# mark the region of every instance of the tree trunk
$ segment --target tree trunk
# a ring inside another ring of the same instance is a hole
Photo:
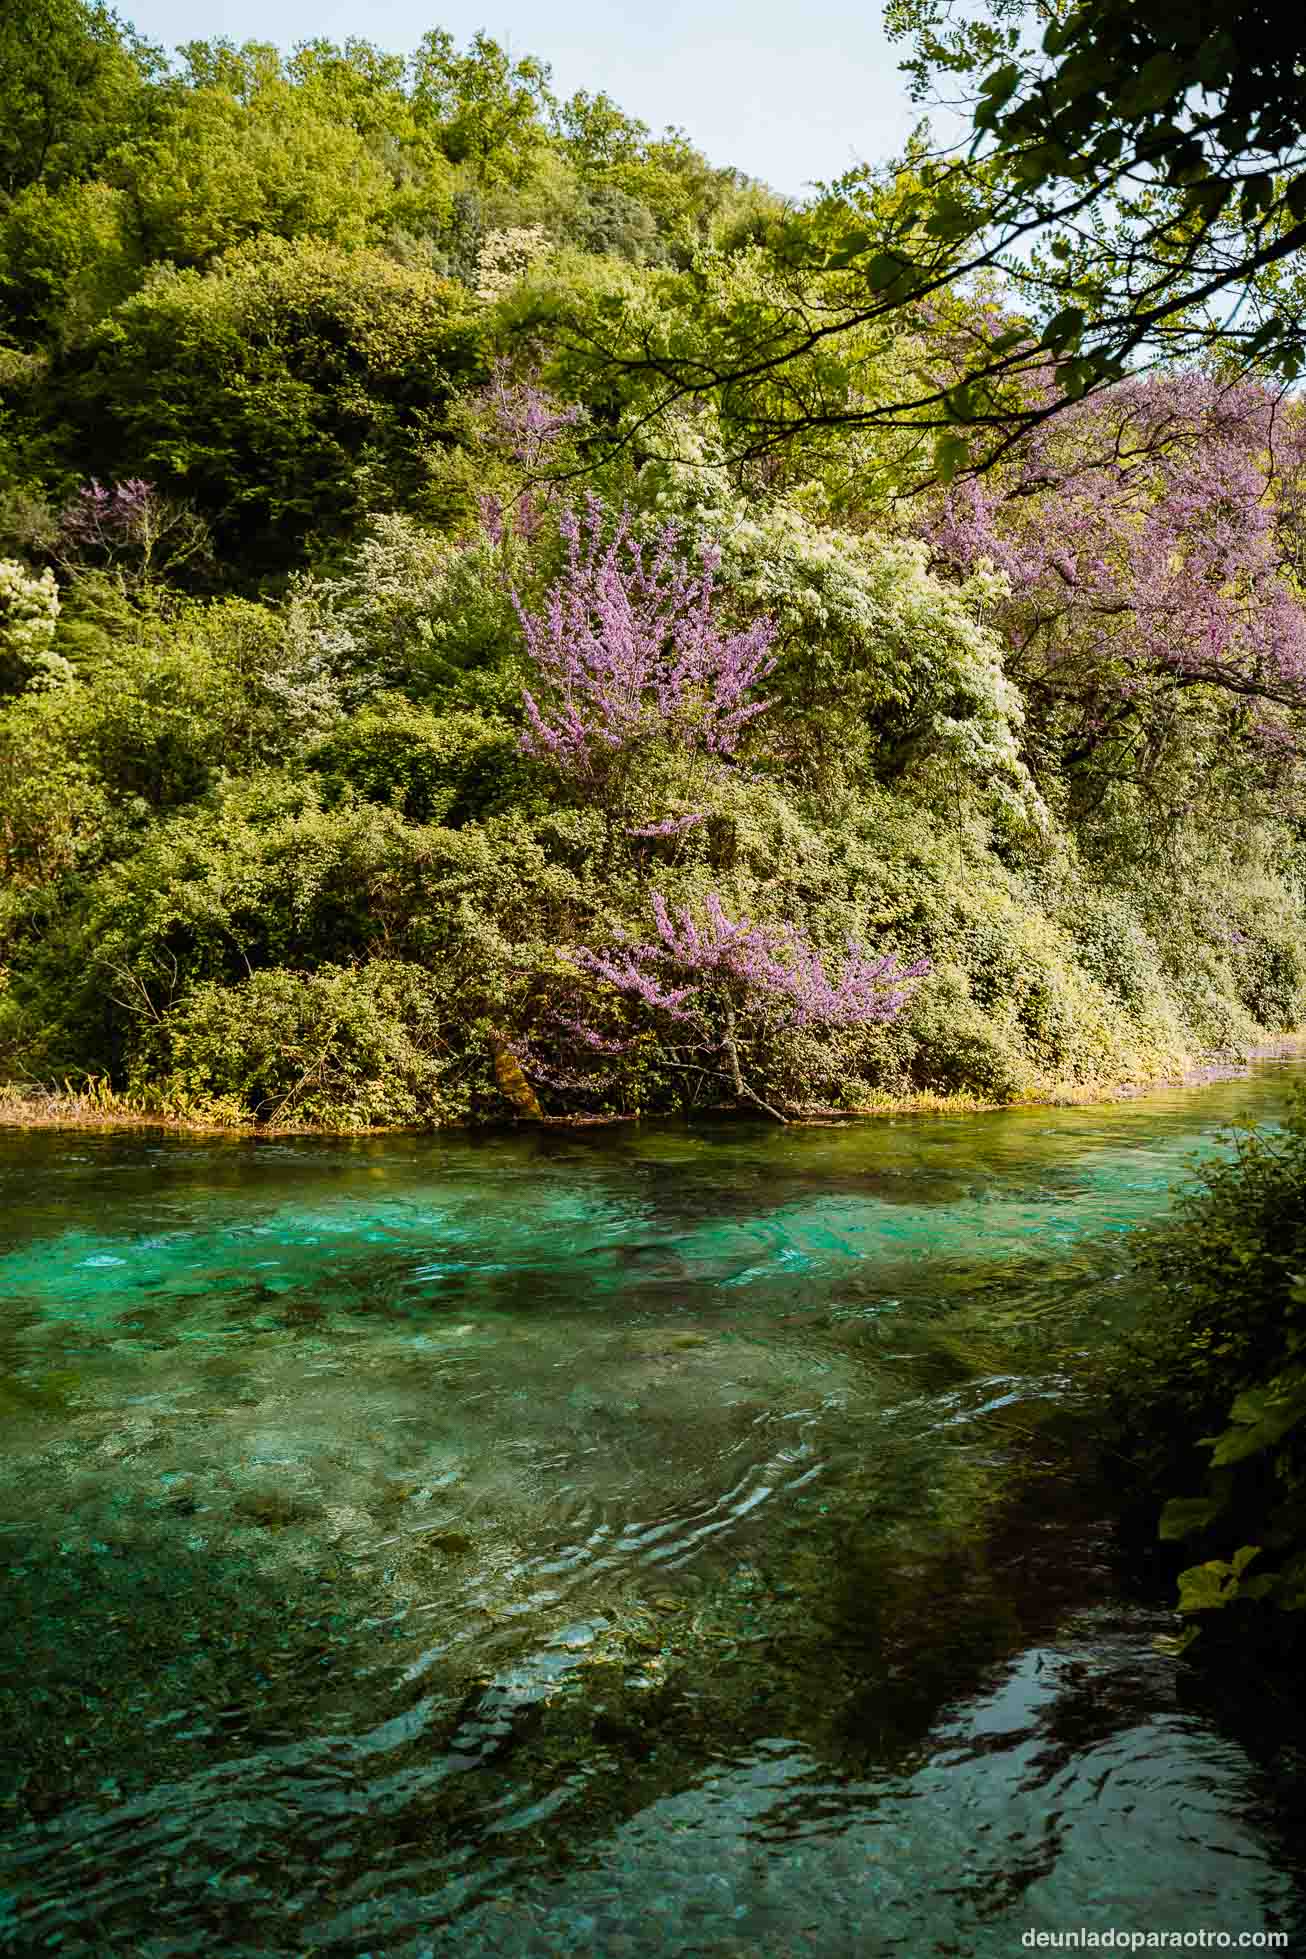
[[[736,1099],[743,1099],[745,1093],[738,1062],[736,1038],[736,1018],[733,1003],[727,1001],[725,1011],[725,1024],[724,1049],[729,1066],[732,1083]]]
[[[783,1125],[787,1124],[787,1118],[759,1096],[743,1082],[739,1066],[736,1037],[736,1021],[733,1003],[727,1001],[725,1008],[725,1033],[723,1041],[723,1048],[729,1066],[730,1076],[736,1100],[749,1102]]]

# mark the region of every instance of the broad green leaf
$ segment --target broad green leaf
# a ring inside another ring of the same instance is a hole
[[[1162,1513],[1159,1526],[1159,1535],[1162,1540],[1177,1541],[1209,1525],[1225,1508],[1225,1499],[1212,1497],[1174,1498],[1167,1502]]]
[[[1119,101],[1120,112],[1129,117],[1161,109],[1182,82],[1183,72],[1180,64],[1168,50],[1162,50],[1148,60],[1130,84],[1122,91]]]
[[[1018,86],[1021,78],[1021,69],[1016,63],[1007,63],[990,73],[980,85],[980,94],[988,98],[992,107],[996,108],[1009,99]]]
[[[974,227],[974,217],[967,207],[954,199],[942,200],[926,222],[925,229],[928,234],[943,239],[954,239],[965,235]]]
[[[951,482],[959,469],[965,465],[969,455],[968,446],[962,437],[949,433],[943,433],[935,440],[935,468],[943,483]]]
[[[1179,1611],[1185,1614],[1222,1608],[1236,1595],[1236,1587],[1230,1588],[1232,1573],[1230,1565],[1220,1560],[1213,1560],[1187,1569],[1179,1574]]]
[[[873,290],[884,291],[909,281],[916,269],[910,260],[897,253],[881,253],[872,258],[866,270],[866,277]]]
[[[843,236],[835,249],[828,254],[825,262],[828,270],[845,269],[869,249],[871,242],[870,236],[865,230],[857,229]]]
[[[1241,1461],[1273,1445],[1306,1417],[1306,1371],[1292,1376],[1279,1376],[1265,1386],[1249,1389],[1238,1395],[1231,1410],[1231,1426],[1215,1440],[1212,1465],[1218,1467]]]
[[[1054,351],[1059,351],[1077,340],[1083,332],[1085,317],[1081,309],[1070,307],[1062,310],[1049,321],[1043,332],[1042,339],[1044,344]]]

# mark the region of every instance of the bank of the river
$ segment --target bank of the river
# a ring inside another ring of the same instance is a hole
[[[1028,1927],[1119,1926],[1299,1933],[1301,1814],[1293,1711],[1213,1692],[1152,1649],[1173,1623],[1169,1597],[1116,1556],[1113,1476],[1094,1446],[1092,1360],[1137,1314],[1125,1245],[1237,1116],[1280,1111],[1299,1066],[1256,1061],[1244,1076],[1105,1104],[782,1129],[763,1122],[338,1138],[50,1129],[0,1132],[0,1716],[6,1735],[0,1949],[155,1959],[193,1953],[543,1959],[567,1950],[654,1959],[850,1959],[907,1952],[1007,1959]]]
[[[162,1113],[148,1103],[124,1094],[0,1089],[0,1128],[149,1129],[200,1134],[236,1134],[266,1136],[430,1133],[430,1127],[375,1125],[367,1129],[335,1129],[315,1123],[260,1123],[254,1118],[223,1123]],[[944,1096],[923,1093],[904,1097],[890,1097],[856,1109],[816,1108],[789,1115],[790,1124],[834,1119],[849,1120],[901,1114],[982,1113],[1005,1105],[966,1095]],[[637,1115],[610,1114],[511,1119],[515,1128],[523,1119],[529,1127],[571,1129],[610,1127],[640,1121]],[[748,1108],[703,1110],[699,1120],[756,1119]],[[442,1131],[472,1128],[491,1131],[502,1126],[489,1123],[441,1125]],[[1091,1094],[1050,1098],[1056,1101],[1108,1099],[1100,1089]]]
[[[67,1085],[53,1090],[27,1084],[0,1084],[0,1128],[37,1129],[123,1129],[206,1134],[256,1135],[261,1137],[417,1134],[429,1132],[402,1125],[343,1130],[312,1123],[267,1124],[254,1120],[220,1122],[163,1112],[149,1102],[94,1081],[81,1091]],[[958,1115],[990,1113],[1002,1108],[1087,1106],[1143,1096],[1165,1086],[1201,1084],[1244,1077],[1249,1062],[1294,1056],[1306,1048],[1306,1032],[1253,1046],[1237,1055],[1200,1058],[1181,1071],[1170,1070],[1152,1079],[1109,1084],[1070,1081],[1052,1086],[1044,1096],[1002,1103],[967,1094],[940,1095],[926,1092],[879,1098],[853,1108],[809,1107],[788,1114],[790,1125],[928,1114]],[[574,1129],[602,1128],[641,1120],[637,1115],[545,1116],[531,1127]],[[699,1121],[754,1120],[754,1113],[742,1107],[704,1110]],[[472,1125],[493,1130],[495,1124]]]

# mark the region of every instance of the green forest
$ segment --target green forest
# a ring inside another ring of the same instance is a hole
[[[993,166],[950,177],[914,153],[791,203],[593,93],[557,100],[545,64],[433,29],[409,58],[355,40],[295,48],[196,41],[169,58],[83,0],[24,0],[0,33],[0,1074],[9,1091],[211,1123],[356,1127],[747,1108],[783,1119],[819,1110],[1088,1098],[1264,1044],[1303,1022],[1306,422],[1274,331],[1203,339],[1188,311],[1152,361],[1079,354],[1085,315],[1037,320],[1019,271],[975,259],[976,202],[1001,203]],[[1031,280],[1072,255],[1057,239],[1025,262]],[[1257,291],[1292,289],[1279,253]]]

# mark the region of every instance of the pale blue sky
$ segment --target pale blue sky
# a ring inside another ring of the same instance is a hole
[[[118,11],[148,38],[169,47],[198,36],[270,40],[287,47],[304,38],[361,36],[391,50],[408,51],[431,25],[447,27],[462,44],[480,27],[520,54],[534,53],[552,64],[557,92],[607,91],[624,109],[658,128],[677,123],[714,162],[735,165],[790,195],[801,195],[807,182],[837,176],[859,159],[883,160],[898,149],[915,119],[898,66],[899,51],[886,44],[877,0],[809,0],[799,6],[768,0],[720,0],[709,10],[688,0],[627,0],[621,8],[594,0],[556,0],[548,9],[510,0],[118,0]]]

